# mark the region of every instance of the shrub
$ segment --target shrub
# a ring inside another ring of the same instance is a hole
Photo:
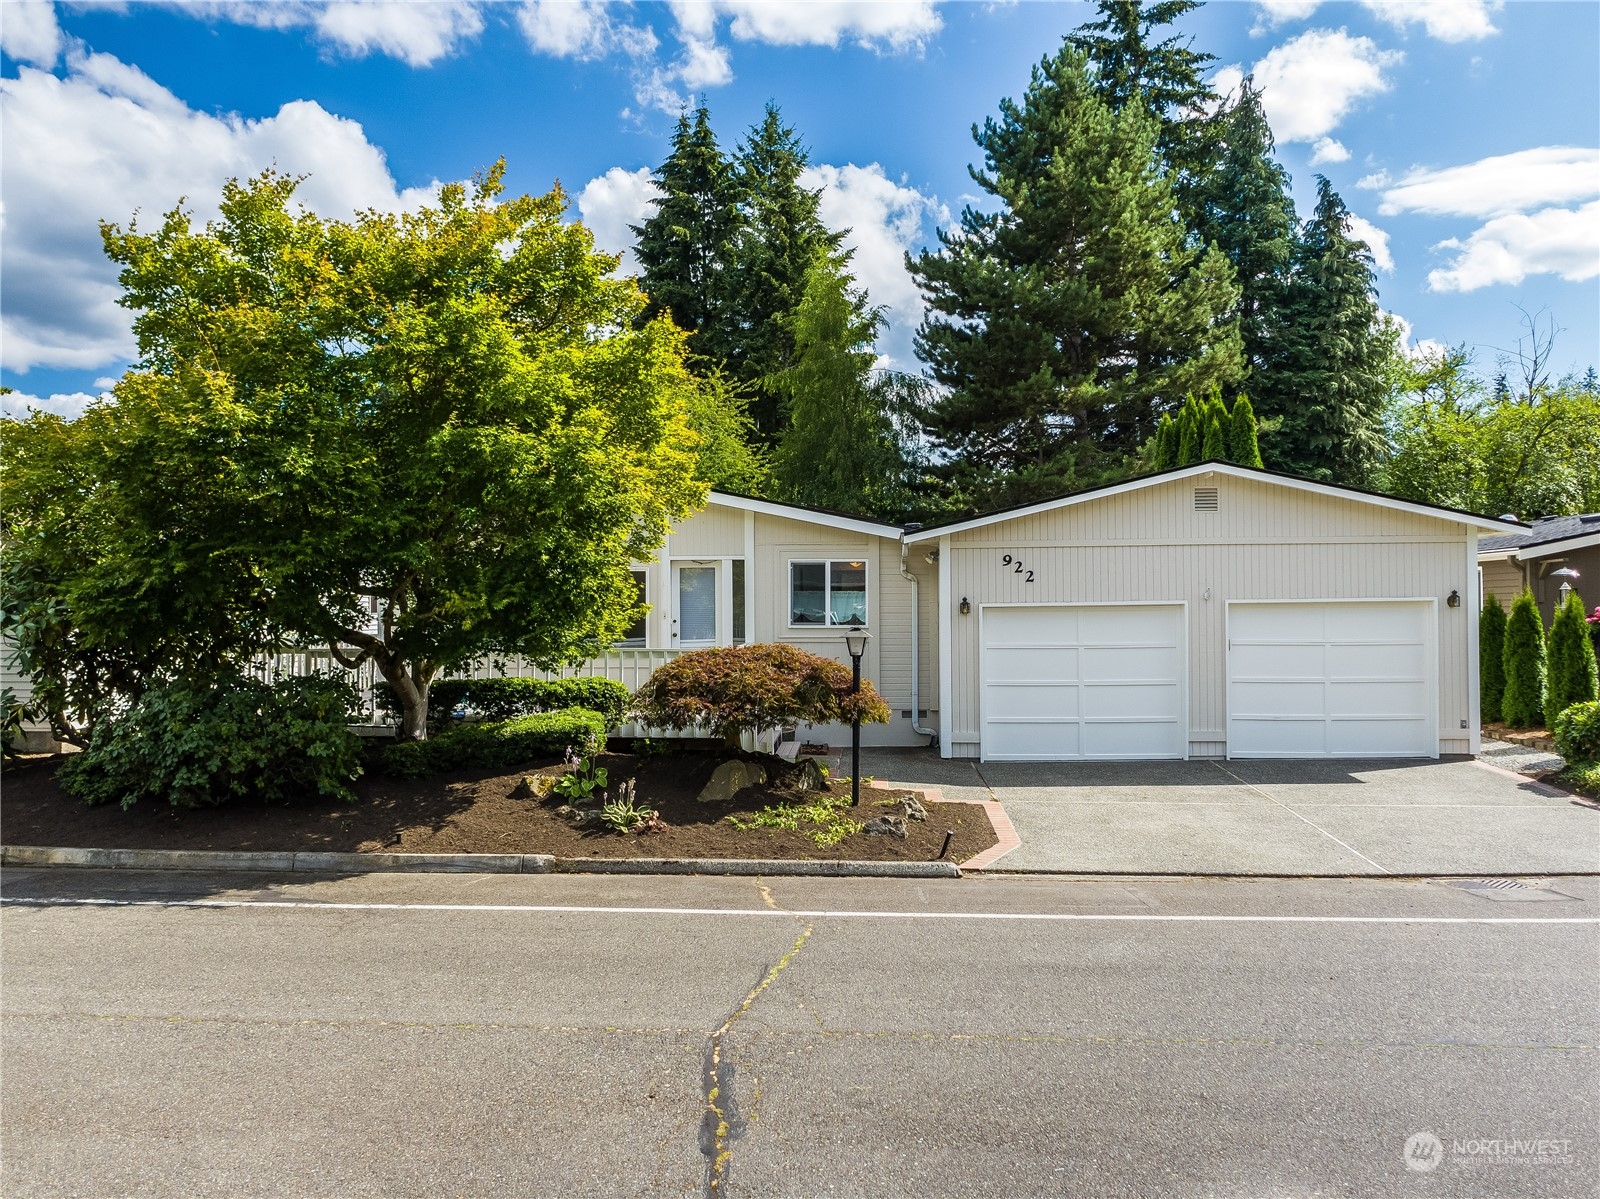
[[[56,777],[64,790],[90,804],[117,802],[126,809],[143,797],[182,808],[216,806],[239,798],[278,802],[309,795],[354,801],[348,782],[360,775],[360,741],[348,728],[356,696],[343,681],[319,677],[293,678],[272,685],[235,675],[209,687],[181,681],[152,688],[119,717],[98,725],[87,749],[64,762]]]
[[[1503,656],[1507,617],[1504,609],[1497,597],[1491,593],[1486,596],[1480,617],[1479,638],[1480,696],[1480,711],[1483,721],[1498,722],[1502,716],[1502,704],[1505,688],[1505,670]]]
[[[595,677],[548,680],[522,678],[456,679],[436,681],[430,688],[428,715],[430,725],[444,727],[459,707],[487,721],[501,721],[538,712],[549,712],[578,707],[601,713],[609,730],[620,724],[631,697],[627,687],[616,681]],[[398,700],[387,686],[380,693],[380,705],[390,714],[399,712]]]
[[[460,767],[487,768],[508,768],[538,757],[552,756],[574,746],[581,755],[593,754],[605,745],[606,719],[596,712],[578,707],[555,712],[537,713],[502,721],[462,724],[426,741],[397,743],[384,750],[385,772],[402,777],[420,777]]]
[[[1565,601],[1556,609],[1547,640],[1548,667],[1545,706],[1546,725],[1553,728],[1556,718],[1572,705],[1600,698],[1600,675],[1597,671],[1595,652],[1586,627],[1584,607],[1578,595],[1570,592]]]
[[[819,724],[848,723],[857,717],[864,723],[888,723],[889,708],[865,679],[858,694],[852,694],[852,668],[791,645],[774,643],[688,651],[659,668],[634,697],[633,713],[645,725],[682,730],[697,726],[736,745],[741,735],[794,722]]]
[[[1558,715],[1552,726],[1552,730],[1557,750],[1569,765],[1600,762],[1600,702],[1589,701],[1571,705]]]
[[[1502,719],[1513,728],[1533,727],[1543,719],[1546,676],[1546,657],[1544,631],[1540,614],[1531,592],[1525,589],[1514,602],[1508,619],[1503,655],[1505,686],[1502,704]]]

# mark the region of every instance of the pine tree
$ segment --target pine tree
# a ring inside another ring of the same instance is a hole
[[[1326,178],[1319,176],[1317,211],[1304,227],[1296,251],[1293,278],[1274,333],[1282,349],[1273,378],[1274,396],[1258,395],[1263,419],[1277,418],[1282,422],[1262,446],[1267,465],[1315,479],[1353,485],[1367,483],[1384,450],[1382,416],[1389,345],[1375,300],[1373,260],[1369,248],[1349,234],[1347,209]]]
[[[1514,602],[1508,619],[1503,651],[1505,683],[1502,704],[1502,719],[1513,728],[1534,727],[1543,719],[1546,683],[1546,651],[1543,625],[1537,605],[1530,591],[1525,589]]]
[[[907,260],[929,302],[916,347],[946,393],[929,407],[928,430],[949,459],[945,472],[959,490],[984,506],[1042,498],[1120,474],[1128,457],[1153,431],[1163,398],[1235,381],[1242,367],[1237,327],[1222,316],[1238,301],[1231,269],[1219,252],[1192,247],[1178,219],[1170,183],[1154,155],[1155,128],[1143,109],[1130,104],[1114,114],[1098,96],[1082,55],[1068,46],[1036,67],[1021,105],[1009,100],[973,134],[986,155],[986,170],[971,173],[981,189],[999,201],[999,212],[967,207],[958,234],[940,230],[941,249]]]
[[[1170,414],[1165,413],[1160,417],[1157,427],[1155,448],[1149,465],[1152,471],[1163,471],[1173,468],[1177,463],[1178,432],[1176,424]]]
[[[1178,451],[1174,465],[1181,467],[1193,465],[1200,461],[1203,435],[1203,427],[1199,406],[1191,393],[1186,398],[1178,416]]]
[[[1502,705],[1506,683],[1504,652],[1507,618],[1504,608],[1493,592],[1485,596],[1479,627],[1480,716],[1486,722],[1499,722],[1502,717]]]
[[[1597,699],[1600,686],[1594,647],[1589,637],[1583,603],[1577,593],[1571,592],[1556,609],[1549,632],[1547,645],[1548,669],[1544,711],[1546,728],[1552,728],[1558,715],[1571,705]]]
[[[718,147],[704,104],[692,114],[684,111],[675,127],[669,155],[653,176],[661,195],[653,201],[656,211],[640,225],[631,226],[638,239],[635,253],[641,265],[640,284],[650,298],[639,327],[663,312],[690,335],[690,350],[716,367],[730,360],[740,339],[726,270],[742,225],[734,167]]]
[[[1200,457],[1205,461],[1225,461],[1227,457],[1227,441],[1222,420],[1212,411],[1208,416],[1205,436]]]
[[[1228,457],[1232,462],[1248,467],[1261,468],[1263,464],[1258,444],[1257,425],[1251,401],[1247,395],[1241,394],[1235,399],[1229,420],[1228,441]]]

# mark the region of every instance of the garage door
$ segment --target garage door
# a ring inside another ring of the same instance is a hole
[[[1229,606],[1228,754],[1234,758],[1437,756],[1438,743],[1433,700],[1437,690],[1433,645],[1434,606],[1427,602],[1234,603]]]
[[[1187,749],[1184,680],[1184,610],[1181,605],[1053,606],[987,606],[982,609],[982,758],[990,760],[1135,759],[1185,758]]]

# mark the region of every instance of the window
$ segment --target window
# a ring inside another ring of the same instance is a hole
[[[646,644],[647,632],[647,613],[641,613],[637,620],[618,645],[642,647]],[[636,569],[630,571],[637,590],[636,603],[642,606],[646,603],[647,591],[647,574],[645,570]]]
[[[791,592],[790,625],[862,626],[867,623],[866,565],[864,561],[828,561],[824,562],[791,562]]]

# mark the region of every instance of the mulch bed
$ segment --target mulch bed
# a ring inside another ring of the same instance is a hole
[[[563,801],[514,798],[510,794],[525,775],[565,773],[557,760],[532,761],[512,772],[461,771],[419,780],[394,779],[371,767],[354,785],[356,804],[312,801],[292,806],[238,804],[212,809],[174,810],[141,803],[126,811],[113,807],[90,808],[61,791],[53,779],[59,757],[31,758],[4,770],[0,838],[7,845],[246,851],[293,851],[542,853],[581,858],[772,858],[818,860],[922,861],[937,858],[947,829],[955,830],[949,860],[963,862],[997,841],[984,811],[974,804],[929,803],[927,822],[908,821],[907,838],[855,833],[833,847],[819,847],[805,830],[737,829],[724,818],[749,816],[766,806],[801,798],[783,789],[781,779],[742,791],[724,804],[699,804],[696,797],[722,757],[712,752],[643,756],[609,753],[600,756],[613,784],[635,777],[638,803],[657,809],[670,828],[655,834],[618,834],[605,829],[576,828],[554,812]],[[878,801],[910,793],[863,786],[859,820],[897,810]],[[833,794],[848,793],[848,784],[829,780]]]

